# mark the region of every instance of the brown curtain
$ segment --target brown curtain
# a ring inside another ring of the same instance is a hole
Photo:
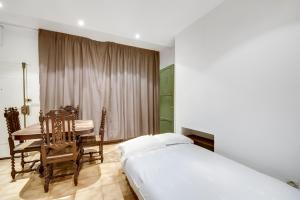
[[[146,134],[154,134],[159,132],[159,52],[108,42],[101,42],[81,37],[60,33],[43,30],[39,30],[39,54],[40,76],[40,93],[41,109],[46,112],[52,109],[58,108],[63,105],[80,105],[80,118],[94,120],[95,128],[97,132],[100,121],[100,110],[103,106],[107,107],[107,123],[105,135],[105,140],[110,140],[127,139]]]

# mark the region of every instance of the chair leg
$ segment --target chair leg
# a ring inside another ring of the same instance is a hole
[[[49,169],[50,179],[53,175],[53,165],[52,163],[49,167]]]
[[[76,160],[77,165],[80,166],[81,161],[83,154],[83,150],[80,150]]]
[[[40,152],[40,164],[38,168],[38,171],[40,175],[40,177],[43,177],[44,175],[44,166],[42,162],[42,155]]]
[[[25,162],[24,157],[24,153],[22,151],[21,156],[21,164],[22,170],[24,170]]]
[[[93,156],[92,152],[89,152],[89,162],[93,161],[92,160],[92,156]]]
[[[14,181],[15,179],[16,172],[15,167],[15,159],[14,154],[11,154],[11,176]]]
[[[44,175],[45,179],[44,186],[44,191],[46,194],[49,190],[50,178],[50,165],[46,165],[48,166],[44,167]]]
[[[74,174],[74,185],[77,186],[78,182],[79,168],[79,166],[76,161],[73,162]]]
[[[103,156],[103,150],[102,146],[99,146],[99,154],[101,161],[102,164],[104,159]]]

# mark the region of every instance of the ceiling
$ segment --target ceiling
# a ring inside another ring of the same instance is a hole
[[[172,46],[174,37],[185,28],[199,18],[203,16],[220,4],[224,0],[0,0],[4,6],[0,11],[0,23],[8,23],[26,26],[34,28],[45,28],[58,31],[87,36],[102,40],[107,40],[155,49],[167,46]],[[77,20],[82,19],[86,22],[84,27],[77,27]],[[134,37],[136,33],[140,33],[140,38],[138,42]]]

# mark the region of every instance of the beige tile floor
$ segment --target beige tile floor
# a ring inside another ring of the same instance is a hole
[[[10,174],[10,160],[0,160],[0,200],[13,200],[17,199],[30,200],[47,200],[51,199],[78,200],[90,200],[94,199],[103,200],[137,200],[128,183],[125,176],[122,172],[120,162],[120,158],[118,150],[116,149],[116,145],[104,145],[104,163],[85,163],[80,172],[78,182],[78,186],[74,186],[72,176],[70,176],[59,178],[51,182],[48,193],[44,193],[43,188],[43,178],[40,178],[37,172],[16,175],[16,181],[12,182]],[[28,157],[30,158],[39,156],[38,153]],[[15,162],[19,164],[19,159]]]

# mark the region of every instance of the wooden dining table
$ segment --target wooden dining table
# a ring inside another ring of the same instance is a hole
[[[41,128],[39,123],[37,123],[12,133],[14,140],[18,140],[20,141],[36,139],[42,139],[42,137]],[[83,135],[91,133],[94,131],[94,125],[93,120],[75,120],[75,134],[81,136],[79,135]]]

